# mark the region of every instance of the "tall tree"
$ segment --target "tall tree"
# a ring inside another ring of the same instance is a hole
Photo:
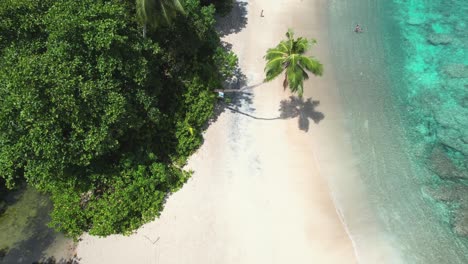
[[[234,0],[200,0],[200,3],[205,6],[212,5],[215,7],[216,11],[216,13],[221,15],[223,16],[228,14],[232,9],[234,5]]]
[[[96,235],[130,232],[159,215],[169,194],[180,188],[190,174],[180,169],[187,158],[202,143],[202,132],[213,111],[216,97],[213,92],[233,70],[232,55],[224,50],[214,29],[214,6],[200,6],[199,0],[183,0],[187,15],[175,20],[173,26],[158,29],[158,40],[141,37],[140,27],[135,20],[135,2],[118,0],[27,0],[0,2],[0,100],[0,184],[12,188],[24,182],[50,194],[54,207],[49,225],[76,238],[84,231]]]
[[[283,84],[284,89],[288,86],[293,93],[297,93],[301,98],[303,94],[303,82],[309,78],[307,71],[311,72],[317,76],[321,76],[323,72],[323,65],[313,57],[304,55],[317,40],[312,39],[310,40],[300,37],[294,40],[294,33],[290,28],[286,34],[287,39],[282,41],[274,48],[268,49],[267,53],[264,57],[267,62],[265,68],[266,76],[265,81],[271,81],[285,71],[285,78]]]
[[[155,28],[163,24],[168,24],[176,17],[178,13],[184,13],[184,10],[179,0],[136,0],[137,15],[138,19],[143,26],[144,27],[143,32],[146,36],[147,25],[148,26]]]

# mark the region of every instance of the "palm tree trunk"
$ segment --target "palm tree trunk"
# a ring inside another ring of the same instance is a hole
[[[285,91],[288,85],[288,81],[287,78],[288,80],[287,72],[285,72],[285,78],[283,82],[283,87]]]
[[[143,26],[143,38],[146,38],[147,32],[147,26],[146,22]]]

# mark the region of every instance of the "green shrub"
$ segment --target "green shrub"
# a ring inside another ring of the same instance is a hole
[[[236,60],[235,55],[222,49],[219,38],[214,29],[214,7],[202,7],[198,0],[184,1],[186,15],[177,17],[173,24],[150,31],[145,38],[136,19],[134,1],[106,0],[66,0],[60,1],[40,0],[1,2],[0,7],[0,105],[0,170],[7,186],[13,188],[17,182],[25,182],[50,194],[54,205],[51,226],[73,237],[78,237],[84,230],[96,235],[107,235],[115,233],[128,233],[158,216],[168,195],[181,187],[190,174],[178,168],[201,144],[203,127],[212,114],[216,96],[213,92],[230,73]]]

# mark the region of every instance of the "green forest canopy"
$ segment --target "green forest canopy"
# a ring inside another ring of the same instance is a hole
[[[232,73],[237,61],[234,54],[223,49],[214,27],[215,7],[201,5],[199,0],[183,0],[184,14],[176,17],[172,24],[155,29],[143,37],[141,25],[136,21],[135,0],[0,0],[0,171],[7,187],[13,188],[23,181],[51,195],[54,208],[50,225],[75,238],[84,231],[103,236],[115,233],[128,233],[159,215],[167,195],[181,186],[189,174],[179,168],[201,143],[203,127],[212,114],[216,98],[213,90],[220,87],[224,79]]]

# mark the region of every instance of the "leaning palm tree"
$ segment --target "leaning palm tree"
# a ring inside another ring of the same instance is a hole
[[[300,37],[294,40],[294,33],[290,28],[286,34],[287,40],[283,40],[274,48],[268,49],[267,53],[264,57],[267,62],[265,68],[266,76],[265,81],[271,81],[285,71],[285,78],[283,84],[284,90],[288,86],[293,93],[297,93],[301,98],[303,94],[303,82],[309,78],[307,71],[311,72],[317,76],[321,76],[323,72],[323,66],[319,61],[312,57],[305,56],[304,54],[312,45],[316,43],[315,39],[310,40]]]
[[[136,0],[137,17],[139,21],[143,26],[143,35],[146,36],[147,26],[154,28],[164,24],[168,24],[176,17],[178,13],[184,13],[184,10],[179,0]]]

